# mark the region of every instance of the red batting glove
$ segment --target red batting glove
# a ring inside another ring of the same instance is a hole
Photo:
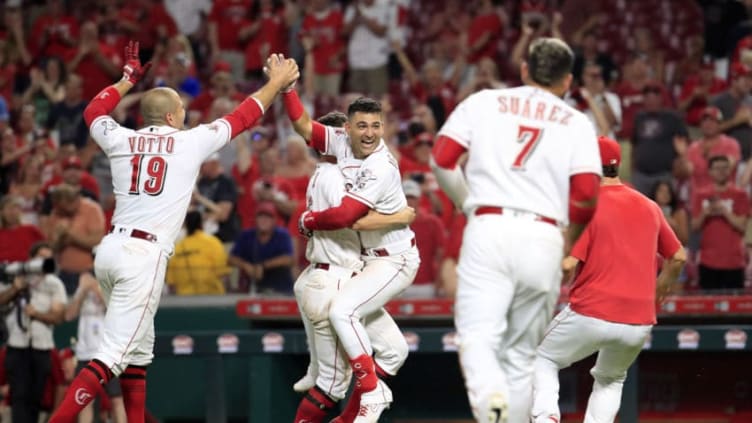
[[[150,61],[143,65],[142,66],[139,57],[139,42],[130,40],[126,46],[124,54],[125,64],[123,67],[123,79],[135,85],[140,80],[145,76],[152,64]]]

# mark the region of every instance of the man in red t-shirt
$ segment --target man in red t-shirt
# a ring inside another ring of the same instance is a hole
[[[430,298],[435,297],[440,286],[438,267],[439,261],[443,254],[443,247],[447,239],[444,228],[440,219],[420,207],[420,201],[422,190],[419,184],[413,180],[408,179],[404,181],[402,185],[406,198],[408,206],[415,209],[416,217],[410,227],[414,231],[420,258],[420,266],[412,284],[403,291],[402,297],[419,298]]]
[[[343,15],[339,9],[331,6],[330,0],[314,0],[311,5],[311,9],[304,17],[301,29],[302,45],[313,54],[314,76],[313,88],[315,93],[331,96],[338,96],[340,92],[342,73],[344,69],[345,37],[343,30]]]
[[[708,160],[708,170],[714,185],[693,195],[691,227],[693,231],[701,231],[699,277],[700,286],[704,289],[742,289],[744,284],[744,271],[746,263],[743,238],[750,210],[749,198],[746,192],[736,187],[731,180],[731,164],[727,156],[714,156]]]
[[[64,58],[69,72],[78,74],[83,80],[83,98],[87,100],[91,99],[98,93],[102,86],[106,86],[119,76],[122,63],[120,55],[114,48],[99,40],[98,26],[93,22],[89,21],[82,24],[78,41],[77,48],[68,50]]]
[[[618,143],[609,138],[599,137],[603,176],[595,215],[561,266],[568,276],[576,269],[568,306],[553,319],[536,353],[532,421],[536,423],[560,422],[558,371],[597,352],[598,356],[591,373],[595,380],[586,412],[586,421],[613,422],[620,406],[622,388],[627,370],[639,353],[656,320],[656,294],[660,297],[668,292],[680,273],[686,258],[683,248],[657,205],[633,189],[623,185],[617,176],[621,155]],[[655,257],[658,253],[665,258],[663,267],[656,282],[657,265]]]
[[[28,258],[28,252],[33,244],[43,240],[45,238],[40,229],[33,225],[22,224],[21,220],[23,203],[21,199],[12,195],[6,195],[0,202],[0,263],[5,262],[26,261]]]

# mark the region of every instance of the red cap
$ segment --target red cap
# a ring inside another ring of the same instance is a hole
[[[602,136],[598,136],[598,142],[600,153],[601,158],[602,166],[608,166],[619,165],[621,160],[621,153],[619,144],[614,140],[608,137]]]
[[[62,164],[62,169],[65,170],[72,168],[82,169],[82,163],[80,159],[76,156],[71,156],[69,157],[65,158]]]
[[[255,214],[258,215],[264,214],[276,218],[277,215],[276,208],[273,203],[269,202],[263,202],[258,204],[256,208]]]
[[[731,76],[732,78],[736,78],[742,76],[746,76],[750,75],[751,72],[749,68],[743,64],[739,62],[737,62],[732,65],[731,70]]]
[[[701,113],[701,118],[710,117],[719,122],[723,120],[723,115],[720,109],[716,107],[712,106],[708,106],[703,109]]]
[[[213,68],[213,72],[217,73],[218,72],[226,72],[231,73],[231,68],[232,70],[230,63],[229,63],[225,61],[219,61],[217,62],[216,62]]]

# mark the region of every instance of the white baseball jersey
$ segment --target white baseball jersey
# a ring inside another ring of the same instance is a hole
[[[353,157],[349,136],[344,129],[326,126],[326,148],[324,154],[336,156],[340,167],[346,179],[347,196],[351,197],[382,214],[393,214],[408,206],[402,187],[401,177],[397,161],[391,154],[382,139],[374,152],[362,161]],[[388,229],[359,232],[362,246],[367,249],[387,247],[413,238],[414,234],[409,227],[399,229]]]
[[[82,361],[87,361],[93,358],[98,350],[102,339],[106,309],[105,305],[96,292],[89,291],[82,302],[79,315],[78,322],[77,340],[75,350],[77,360]]]
[[[332,231],[315,231],[308,241],[306,249],[306,259],[312,263],[327,263],[351,269],[358,269],[363,266],[360,257],[360,242],[357,232],[348,228]],[[338,166],[330,163],[319,163],[314,173],[310,178],[306,193],[307,203],[307,208],[314,211],[321,211],[333,207],[339,206],[342,198],[345,194],[345,180]]]
[[[178,130],[169,126],[151,126],[138,130],[122,127],[109,116],[100,116],[93,121],[90,127],[91,135],[110,160],[116,206],[112,223],[155,234],[159,243],[172,246],[181,228],[195,185],[201,163],[211,154],[228,143],[231,132],[230,124],[225,119],[218,119],[209,124],[200,125],[189,130]]]
[[[465,171],[470,193],[464,205],[465,213],[479,206],[496,206],[532,212],[564,223],[568,222],[569,177],[574,174],[585,173],[601,174],[601,165],[595,130],[586,116],[547,91],[529,86],[481,91],[467,98],[456,108],[440,131],[440,134],[451,138],[467,148],[469,156]]]

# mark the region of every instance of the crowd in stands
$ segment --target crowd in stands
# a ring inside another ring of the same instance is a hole
[[[459,102],[481,89],[520,85],[518,69],[532,40],[542,36],[562,37],[575,50],[574,85],[566,100],[589,116],[599,134],[617,138],[624,148],[624,179],[660,204],[679,238],[692,252],[681,290],[747,289],[752,276],[748,268],[752,237],[748,224],[752,161],[752,2],[665,0],[469,0],[131,0],[6,0],[0,13],[0,262],[26,260],[32,244],[44,240],[53,247],[68,296],[76,292],[80,277],[92,269],[92,250],[109,230],[114,203],[108,160],[89,136],[81,114],[89,99],[120,76],[123,46],[130,38],[140,41],[142,58],[155,64],[140,89],[122,99],[113,116],[126,126],[139,127],[138,102],[144,88],[167,86],[177,90],[187,106],[187,128],[223,116],[264,81],[263,63],[271,51],[295,58],[304,70],[298,90],[313,116],[344,109],[351,100],[364,94],[381,100],[386,127],[384,139],[398,158],[408,201],[418,212],[413,226],[422,261],[411,296],[453,296],[464,218],[438,187],[428,163],[436,132]],[[316,163],[302,139],[295,135],[279,103],[267,112],[261,125],[244,133],[203,164],[185,226],[166,275],[170,292],[180,295],[239,293],[291,295],[294,278],[305,265],[305,239],[298,235],[297,218],[306,208],[305,190]]]

